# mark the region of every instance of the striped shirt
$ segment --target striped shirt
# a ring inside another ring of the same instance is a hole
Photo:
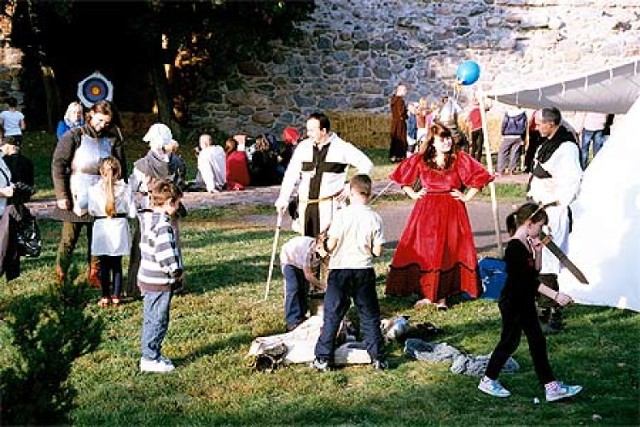
[[[176,277],[180,276],[183,268],[173,229],[170,223],[170,217],[163,212],[143,212],[138,215],[141,227],[141,238],[140,243],[141,261],[137,277],[138,287],[144,291],[170,291],[176,282]]]

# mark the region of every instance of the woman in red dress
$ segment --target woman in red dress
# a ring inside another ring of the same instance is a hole
[[[400,239],[388,273],[385,294],[396,296],[402,296],[418,293],[422,296],[415,306],[436,303],[439,309],[447,310],[446,298],[464,292],[473,297],[478,297],[479,285],[475,245],[465,203],[471,200],[479,190],[494,179],[482,165],[463,151],[458,151],[452,143],[451,130],[436,122],[429,128],[426,143],[422,144],[418,153],[403,161],[390,176],[391,180],[399,184],[408,196],[416,201]],[[415,189],[418,182],[422,188]]]

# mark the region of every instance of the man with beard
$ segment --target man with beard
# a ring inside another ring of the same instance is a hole
[[[577,196],[582,176],[579,148],[574,135],[562,124],[561,112],[556,108],[543,108],[535,113],[536,126],[543,140],[535,155],[528,196],[536,202],[544,204],[557,202],[557,205],[545,208],[549,218],[549,225],[554,242],[566,253],[568,248],[568,235],[570,231],[570,211],[569,206]],[[541,282],[557,291],[559,287],[557,279],[561,266],[560,261],[545,247],[542,253],[542,266],[539,277]],[[548,298],[542,296],[538,301],[541,312],[541,321],[549,324],[546,328],[547,332],[556,332],[562,328],[562,313],[559,305]]]

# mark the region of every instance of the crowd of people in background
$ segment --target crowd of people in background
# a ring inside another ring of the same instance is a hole
[[[442,124],[451,131],[454,144],[480,162],[486,157],[482,114],[479,100],[476,94],[472,94],[462,106],[457,97],[442,96],[439,101],[430,101],[425,97],[420,97],[418,101],[407,101],[409,91],[406,85],[400,83],[390,97],[391,121],[389,159],[393,162],[398,162],[417,152],[424,141],[428,130],[435,121]],[[528,112],[518,105],[505,108],[500,127],[500,138],[497,149],[496,176],[531,173],[534,156],[543,139],[536,126],[536,110]],[[610,134],[615,115],[590,112],[578,112],[572,121],[573,125],[563,118],[563,125],[577,136],[580,146],[580,160],[583,170],[587,167],[591,159],[597,155]],[[492,107],[491,99],[486,99],[484,107],[486,116]],[[401,155],[401,147],[406,147],[406,153]]]

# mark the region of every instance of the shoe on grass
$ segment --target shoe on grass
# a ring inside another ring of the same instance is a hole
[[[485,393],[495,397],[505,398],[510,396],[511,394],[507,389],[502,386],[498,380],[492,380],[485,377],[480,382],[478,386],[479,390]]]
[[[328,359],[319,358],[315,358],[313,362],[310,365],[311,368],[321,372],[331,371]]]
[[[375,359],[371,364],[371,365],[374,370],[383,371],[388,369],[388,363],[386,360],[382,359]]]
[[[175,367],[172,362],[168,359],[161,356],[161,357],[155,360],[151,360],[143,358],[140,359],[140,371],[144,372],[165,373],[173,371]]]
[[[557,380],[551,387],[545,387],[545,396],[547,402],[552,402],[567,398],[573,397],[582,391],[582,386],[578,385],[567,385]]]

